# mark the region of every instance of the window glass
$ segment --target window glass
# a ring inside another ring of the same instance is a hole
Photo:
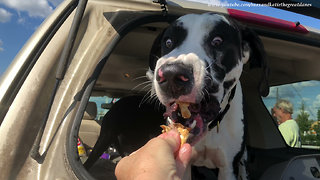
[[[286,142],[289,146],[296,147],[309,148],[316,149],[320,149],[320,81],[305,81],[303,82],[295,83],[278,86],[271,87],[270,93],[267,97],[263,98],[263,101],[270,112],[274,118],[275,123],[277,124],[280,131]]]
[[[119,99],[117,98],[113,98],[106,96],[91,96],[89,100],[89,101],[94,102],[96,103],[97,107],[97,113],[96,120],[101,120],[111,107],[113,103],[114,103]]]
[[[79,131],[79,135],[77,144],[78,152],[81,162],[85,162],[92,150],[99,136],[100,132],[100,126],[102,122],[102,120],[104,116],[109,110],[114,103],[119,99],[117,98],[111,98],[107,96],[91,96],[88,102],[92,102],[96,103],[97,109],[97,114],[94,121],[93,119],[91,122],[91,118],[84,123],[81,123],[81,125]],[[114,149],[110,148],[109,148],[107,154],[102,155],[110,158],[110,153],[109,151],[112,151],[114,155],[115,153]]]

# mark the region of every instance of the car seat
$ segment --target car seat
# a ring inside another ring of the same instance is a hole
[[[87,146],[91,148],[94,146],[99,136],[100,132],[100,126],[95,120],[97,113],[97,106],[95,102],[89,102],[87,105],[86,110],[83,116],[83,117],[79,131],[79,136],[82,142],[83,143]]]

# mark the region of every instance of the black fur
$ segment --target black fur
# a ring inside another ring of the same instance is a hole
[[[221,64],[221,67],[219,67],[224,69],[224,73],[227,73],[237,65],[239,60],[237,57],[241,57],[240,55],[241,49],[238,47],[242,47],[240,45],[240,40],[241,36],[238,29],[236,27],[232,26],[231,26],[224,21],[220,21],[217,25],[212,28],[208,36],[204,37],[203,43],[204,41],[203,47],[208,56],[217,64]],[[216,37],[221,37],[223,41],[219,46],[212,46],[211,41]],[[224,56],[220,57],[218,57],[222,54]]]
[[[103,118],[99,137],[92,151],[84,165],[85,169],[90,169],[108,147],[112,145],[116,147],[121,156],[127,155],[133,152],[143,146],[147,141],[161,133],[160,125],[166,123],[163,117],[164,109],[163,107],[149,102],[143,102],[143,96],[130,96],[122,98],[114,104],[107,114]]]
[[[250,48],[250,58],[249,60],[250,64],[250,68],[262,68],[261,81],[260,79],[259,88],[260,95],[266,97],[269,93],[269,81],[268,83],[269,73],[270,69],[269,68],[268,63],[264,49],[264,46],[261,40],[258,36],[254,31],[246,27],[242,29],[242,36],[244,41],[247,42]]]
[[[183,28],[183,23],[181,22],[176,21],[170,26],[165,31],[162,37],[161,50],[161,54],[162,56],[169,53],[170,52],[174,49],[179,47],[183,42],[185,39],[187,35],[187,30]],[[171,47],[167,47],[166,45],[166,41],[169,39],[171,39],[172,43],[173,43]]]

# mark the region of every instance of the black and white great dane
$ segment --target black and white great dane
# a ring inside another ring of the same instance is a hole
[[[245,129],[243,106],[243,98],[242,91],[239,79],[245,63],[253,58],[263,58],[264,54],[263,46],[260,39],[252,32],[245,28],[239,26],[236,22],[225,16],[211,13],[203,14],[190,14],[182,16],[170,25],[163,33],[161,39],[161,58],[155,58],[154,62],[150,62],[150,68],[147,75],[152,82],[153,95],[156,95],[162,104],[166,106],[166,111],[165,115],[169,124],[178,122],[188,127],[192,128],[188,141],[193,147],[192,165],[219,169],[218,179],[223,180],[244,179],[248,178],[246,167]],[[183,102],[190,103],[188,108],[191,113],[191,117],[186,119],[182,117],[178,106],[178,102]],[[186,174],[184,179],[190,179],[190,168]]]

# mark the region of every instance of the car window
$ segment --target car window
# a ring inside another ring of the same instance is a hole
[[[91,96],[89,100],[91,102],[95,102],[97,106],[97,113],[96,120],[102,120],[102,119],[107,112],[108,112],[112,105],[113,104],[119,99],[117,98],[113,98],[106,96]]]
[[[263,99],[264,104],[268,109],[279,129],[284,139],[289,146],[296,147],[309,148],[316,149],[320,149],[320,85],[320,81],[306,81],[302,82],[294,83],[271,87],[269,95]]]

